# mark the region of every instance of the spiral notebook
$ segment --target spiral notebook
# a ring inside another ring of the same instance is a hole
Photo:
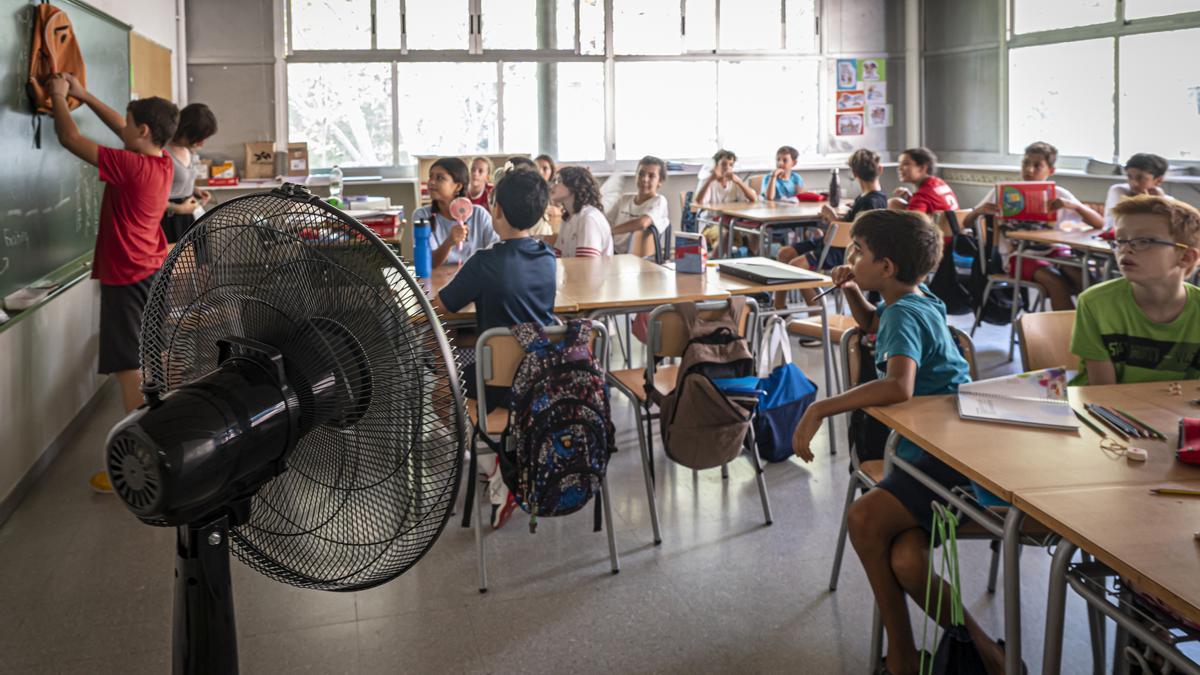
[[[1036,371],[969,383],[959,387],[957,401],[960,418],[966,419],[1070,430],[1078,430],[1078,424],[1068,400],[1066,386],[1068,371],[1064,368],[1050,368]]]

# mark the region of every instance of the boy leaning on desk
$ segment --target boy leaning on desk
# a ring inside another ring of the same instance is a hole
[[[94,256],[93,276],[101,283],[99,342],[99,373],[112,375],[119,382],[126,413],[141,405],[139,362],[139,334],[143,313],[153,279],[167,255],[167,241],[160,223],[167,203],[174,171],[172,161],[162,149],[174,135],[178,121],[178,108],[159,96],[130,101],[124,116],[97,99],[71,74],[57,74],[49,81],[56,134],[63,148],[99,169],[99,179],[105,183]],[[122,148],[105,147],[81,134],[72,117],[66,100],[68,95],[86,104],[121,140]],[[112,492],[108,474],[102,470],[91,477],[92,488],[99,492]]]

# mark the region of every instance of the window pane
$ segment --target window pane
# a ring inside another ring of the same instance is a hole
[[[409,50],[418,49],[464,50],[469,48],[468,29],[469,11],[468,0],[406,0],[405,8],[406,14],[407,46]]]
[[[605,158],[604,138],[605,134],[604,69],[603,63],[563,62],[553,66],[557,71],[557,121],[556,138],[558,159],[565,162],[578,161],[599,161]]]
[[[1115,0],[1054,0],[1050,2],[1043,0],[1013,0],[1014,33],[1025,33],[1110,22],[1115,20]]]
[[[342,166],[383,166],[392,164],[391,65],[384,63],[332,63],[328,64],[288,64],[288,136],[290,141],[307,142],[311,166],[328,167],[336,163]],[[375,92],[370,96],[350,96],[346,92],[369,92]]]
[[[1194,0],[1125,0],[1125,14],[1127,19],[1135,19],[1159,16],[1164,16],[1173,14],[1200,10],[1200,5]]]
[[[400,0],[376,0],[376,28],[377,34],[376,39],[377,47],[381,49],[401,49],[401,34],[402,30]]]
[[[779,0],[737,0],[737,2],[723,2],[719,28],[720,37],[719,48],[723,51],[776,50],[782,48],[781,4]]]
[[[400,148],[413,154],[432,155],[449,155],[500,151],[499,142],[497,100],[497,68],[495,63],[421,63],[403,62],[398,64],[398,73]]]
[[[294,50],[341,49],[368,49],[371,45],[370,41],[371,21],[369,0],[291,0],[291,34]]]
[[[613,0],[613,29],[614,49],[617,54],[677,54],[681,52],[680,17],[680,3],[669,0],[657,0],[653,2],[642,0]]]
[[[1024,146],[1033,141],[1044,140],[1054,143],[1063,155],[1082,155],[1107,160],[1114,155],[1113,140],[1114,113],[1113,106],[1113,64],[1115,47],[1111,38],[1014,49],[1009,51],[1009,152],[1020,154]]]
[[[716,107],[709,102],[716,100],[716,62],[617,62],[616,67],[616,138],[618,159],[637,159],[647,153],[666,158],[696,158],[710,156],[716,147]],[[675,114],[672,102],[696,102],[688,107],[687,114]]]
[[[503,68],[503,122],[504,136],[502,153],[524,153],[537,154],[539,121],[538,90],[538,64],[530,63],[504,63]]]
[[[718,127],[720,147],[728,148],[745,158],[772,158],[776,148],[783,143],[795,146],[802,155],[817,153],[819,132],[819,106],[816,90],[797,86],[779,87],[780,82],[818,82],[819,66],[817,61],[740,61],[720,62],[718,74]],[[772,91],[771,109],[788,110],[786,129],[768,122],[770,115],[763,106],[760,98],[744,96],[746,91]]]
[[[603,0],[580,0],[580,31],[581,53],[592,55],[603,55],[605,50],[604,31],[604,7]]]
[[[481,0],[483,36],[483,48],[488,49],[574,49],[574,0],[551,0],[547,3],[549,11],[547,16],[548,28],[545,43],[539,45],[538,0]]]
[[[806,53],[814,53],[818,52],[816,27],[817,25],[816,0],[786,0],[786,35],[787,49],[800,51]]]
[[[686,13],[685,38],[687,51],[712,51],[716,49],[716,8],[717,0],[686,0]]]
[[[1138,35],[1122,38],[1120,49],[1120,155],[1124,158],[1136,152],[1151,152],[1171,159],[1200,160],[1200,82],[1191,66],[1181,67],[1163,62],[1166,54],[1187,54],[1200,40],[1200,28],[1170,32]]]

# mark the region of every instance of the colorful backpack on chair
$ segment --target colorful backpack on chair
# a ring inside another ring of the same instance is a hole
[[[534,517],[530,525],[532,532],[536,527],[536,517],[566,515],[582,509],[593,496],[597,497],[597,520],[600,513],[600,491],[613,445],[614,431],[611,421],[608,393],[603,373],[596,367],[591,348],[592,321],[574,320],[567,323],[567,333],[559,343],[551,342],[540,323],[527,323],[514,326],[512,332],[526,354],[518,368],[513,381],[509,422],[498,445],[488,444],[497,452],[503,479],[519,506]]]
[[[52,104],[47,85],[51,76],[58,73],[71,73],[86,87],[86,67],[70,19],[64,11],[44,0],[34,9],[30,57],[29,76],[26,87],[34,117],[35,146],[40,147],[40,113],[52,114]],[[69,109],[76,109],[82,102],[72,97],[67,98]]]

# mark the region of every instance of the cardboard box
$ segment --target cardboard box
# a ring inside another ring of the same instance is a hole
[[[243,175],[246,179],[257,179],[272,178],[276,176],[275,165],[275,156],[274,143],[270,141],[245,142],[245,159]]]
[[[288,143],[287,162],[285,174],[289,176],[307,176],[309,172],[308,150],[306,142]]]
[[[213,164],[211,160],[202,159],[198,160],[197,165],[200,167],[196,174],[195,184],[201,186],[208,185],[209,177],[211,176],[212,164]]]
[[[235,164],[231,161],[227,161],[222,163],[212,165],[210,177],[208,184],[211,186],[229,186],[238,184],[238,179]]]
[[[706,241],[701,233],[675,232],[675,269],[677,273],[704,274],[706,271],[707,259]]]

